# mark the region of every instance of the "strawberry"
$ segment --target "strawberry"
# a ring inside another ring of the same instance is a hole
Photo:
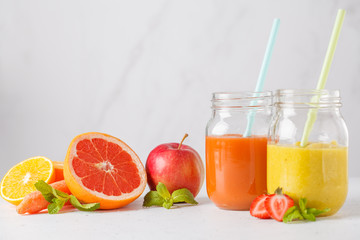
[[[263,219],[269,219],[270,217],[270,216],[265,208],[265,204],[264,206],[265,201],[268,196],[268,195],[263,194],[255,198],[250,207],[250,214],[255,217],[257,217]]]
[[[281,222],[285,213],[290,207],[294,206],[294,201],[288,195],[284,194],[282,194],[282,190],[281,188],[277,188],[274,194],[268,196],[265,200],[265,208],[270,216],[274,219]]]

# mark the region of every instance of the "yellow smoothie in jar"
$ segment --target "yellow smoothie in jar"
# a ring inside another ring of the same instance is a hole
[[[334,142],[329,144],[325,143],[311,143],[304,148],[297,145],[288,145],[268,144],[267,149],[267,189],[269,193],[273,193],[277,187],[282,187],[284,192],[294,199],[298,203],[299,198],[307,198],[308,202],[307,206],[319,209],[331,208],[331,210],[322,216],[334,215],[341,207],[345,201],[348,189],[348,148]]]

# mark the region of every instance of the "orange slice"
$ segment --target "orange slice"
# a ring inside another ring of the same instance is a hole
[[[43,180],[48,183],[52,183],[54,181],[55,177],[53,164],[51,160],[45,157],[39,156],[27,159],[19,163],[10,169],[3,178],[1,182],[0,189],[0,193],[2,198],[11,203],[17,206],[21,202],[26,195],[36,190],[34,184],[39,180]]]
[[[100,202],[100,209],[112,209],[121,207],[126,205],[138,198],[143,192],[147,182],[145,169],[139,158],[133,150],[126,144],[122,141],[109,135],[101,133],[90,132],[79,135],[73,139],[68,149],[64,164],[64,177],[67,185],[71,192],[81,201],[87,203]]]

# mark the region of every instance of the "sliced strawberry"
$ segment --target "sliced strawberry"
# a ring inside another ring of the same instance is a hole
[[[274,194],[268,196],[265,201],[265,207],[270,216],[274,219],[281,222],[285,213],[290,207],[294,206],[294,201],[288,195],[284,194],[282,194],[282,190],[281,188],[277,188]]]
[[[264,206],[265,201],[268,196],[269,195],[262,194],[264,195],[261,195],[256,198],[255,198],[250,207],[250,214],[255,217],[257,217],[263,219],[269,219],[270,217],[270,216],[265,208],[265,204]]]

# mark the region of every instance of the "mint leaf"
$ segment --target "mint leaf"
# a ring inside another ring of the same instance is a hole
[[[297,219],[299,220],[303,220],[304,219],[300,212],[299,208],[296,206],[292,206],[294,207],[289,208],[286,212],[283,217],[283,222],[286,223],[290,222]]]
[[[172,198],[174,203],[185,202],[191,204],[198,204],[198,202],[196,202],[193,195],[188,189],[184,188],[176,190],[172,194]]]
[[[57,214],[59,212],[66,202],[67,201],[63,200],[60,199],[55,198],[51,201],[54,202],[48,205],[48,210],[49,214]]]
[[[71,195],[70,196],[70,203],[76,208],[81,211],[93,211],[99,208],[100,207],[100,203],[93,203],[85,204],[81,204],[75,196]]]
[[[299,204],[302,216],[306,219],[310,221],[316,221],[315,215],[312,213],[318,213],[315,208],[306,208],[307,200],[306,198],[302,198],[299,200]],[[312,209],[310,212],[309,209]]]
[[[302,213],[303,217],[308,220],[311,221],[316,221],[316,219],[314,215],[310,213]]]
[[[60,209],[58,205],[54,203],[52,203],[48,205],[47,210],[48,208],[48,213],[51,214],[56,214],[58,213]]]
[[[167,209],[170,209],[173,205],[175,203],[185,202],[191,204],[198,204],[195,200],[193,195],[192,194],[189,190],[185,188],[179,189],[175,191],[170,195],[169,191],[163,183],[159,182],[155,189],[158,191],[151,191],[146,194],[144,198],[143,207],[148,207],[156,205],[157,206],[163,207]]]
[[[52,203],[54,198],[58,198],[64,200],[65,202],[69,199],[69,195],[68,194],[61,191],[55,189],[48,184],[44,181],[43,180],[39,180],[39,181],[35,183],[35,187],[38,191],[42,192],[41,193],[48,202]]]
[[[305,198],[301,198],[299,201],[299,206],[302,213],[307,213],[306,205],[307,203],[307,199]]]
[[[54,188],[50,185],[41,180],[39,180],[35,185],[36,189],[41,192],[41,193],[44,197],[50,203],[48,206],[48,210],[49,214],[55,214],[59,212],[67,201],[70,200],[70,203],[76,208],[82,211],[93,211],[99,208],[100,207],[100,203],[81,204],[76,198],[75,196],[65,193]]]
[[[173,206],[173,200],[170,198],[169,200],[165,200],[163,204],[163,206],[164,208],[169,209]]]
[[[303,220],[305,219],[311,221],[316,221],[316,216],[329,211],[331,210],[328,208],[323,210],[319,210],[315,208],[306,208],[307,203],[307,199],[302,197],[299,201],[299,207],[295,206],[292,207],[288,209],[284,215],[283,220],[284,223],[290,222],[297,219],[299,220]]]
[[[289,215],[293,214],[293,212],[294,212],[299,209],[298,208],[297,206],[293,206],[289,208],[285,213],[283,217],[283,221],[284,219],[285,218]]]
[[[162,196],[161,197],[157,191],[151,191],[145,195],[143,205],[145,207],[150,207],[155,205],[160,207],[163,206],[164,200],[164,198]]]
[[[53,191],[53,194],[58,198],[62,198],[67,199],[69,198],[69,194],[66,193],[53,188],[52,187]]]
[[[307,212],[313,214],[315,217],[323,213],[325,213],[331,210],[329,209],[331,208],[327,208],[323,210],[319,210],[315,208],[309,208],[308,207]]]
[[[59,212],[60,210],[69,199],[69,195],[60,191],[55,189],[48,184],[42,180],[39,180],[39,181],[35,183],[35,186],[38,191],[40,191],[44,198],[50,203],[47,208],[50,215],[51,214],[55,214]]]
[[[46,181],[40,180],[34,184],[36,189],[41,192],[41,193],[45,199],[47,201],[51,203],[54,198],[56,198],[52,192],[52,187],[48,184],[44,182]]]
[[[158,194],[166,200],[166,199],[170,199],[171,197],[171,196],[168,190],[164,184],[160,182],[159,182],[157,186],[156,185],[156,189],[158,193]]]
[[[306,206],[307,202],[307,199],[305,198],[301,198],[299,201],[299,205],[301,213],[302,216],[306,219],[310,221],[316,221],[316,220],[315,216],[311,213],[308,213]]]

